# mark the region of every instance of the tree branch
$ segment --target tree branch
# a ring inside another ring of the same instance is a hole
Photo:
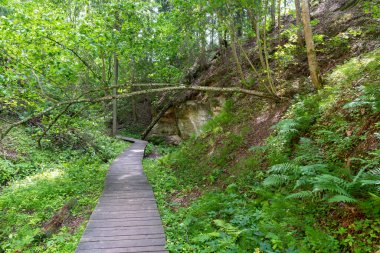
[[[72,104],[68,104],[54,119],[44,131],[39,138],[37,142],[38,143],[38,147],[40,148],[42,147],[41,143],[42,139],[47,133],[51,128],[58,120],[64,113],[66,113],[69,108]]]
[[[69,51],[81,61],[87,68],[98,80],[102,80],[102,78],[96,74],[96,73],[84,59],[74,50],[68,47],[60,42],[55,40],[52,38],[48,36],[46,36],[47,39],[51,41]]]

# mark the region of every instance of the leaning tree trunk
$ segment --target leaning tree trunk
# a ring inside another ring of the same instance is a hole
[[[311,79],[313,85],[316,89],[320,89],[322,86],[322,82],[319,70],[316,54],[313,38],[312,30],[310,22],[310,13],[308,0],[302,0],[302,16],[304,29],[304,33],[306,45],[308,61]]]
[[[166,112],[173,104],[170,100],[168,103],[164,105],[164,106],[159,112],[153,119],[149,125],[144,131],[141,135],[141,137],[144,141],[154,127]]]

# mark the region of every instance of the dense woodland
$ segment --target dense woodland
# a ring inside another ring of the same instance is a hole
[[[74,252],[103,188],[108,166],[129,144],[117,139],[116,134],[149,140],[143,169],[152,184],[167,238],[167,250],[174,252],[380,252],[380,2],[376,0],[111,0],[1,0],[0,12],[0,252]],[[204,104],[219,102],[208,121],[186,138],[179,133],[174,142],[165,133],[157,134],[157,129],[165,123],[178,121],[178,108],[186,107],[188,101]]]

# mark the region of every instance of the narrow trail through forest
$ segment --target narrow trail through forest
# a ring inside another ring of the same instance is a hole
[[[143,171],[142,164],[145,149],[147,142],[131,138],[119,137],[124,140],[134,143],[116,159],[111,165],[106,178],[104,191],[94,211],[91,216],[84,233],[77,248],[76,252],[90,252],[95,253],[100,252],[105,253],[110,252],[166,252],[165,247],[166,240],[160,217],[152,189]]]

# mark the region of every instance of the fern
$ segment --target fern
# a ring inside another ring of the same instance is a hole
[[[349,186],[349,182],[346,181],[342,179],[328,174],[323,174],[325,175],[317,176],[315,179],[313,190],[315,192],[322,192],[324,191],[330,193],[337,193],[341,195],[350,196],[350,195],[347,190],[348,190]]]
[[[221,233],[219,232],[214,231],[214,232],[203,234],[202,233],[191,240],[194,242],[204,243],[208,241],[215,240],[213,239],[221,237]]]
[[[279,134],[284,135],[290,134],[294,134],[298,133],[297,127],[299,126],[299,125],[295,119],[284,119],[274,126],[274,127],[278,132]]]
[[[268,170],[269,173],[282,174],[289,174],[291,172],[298,172],[299,170],[299,166],[296,165],[291,163],[281,163],[283,164],[279,164],[272,166],[270,170]]]
[[[357,200],[350,196],[346,195],[336,195],[328,199],[328,202],[333,203],[338,202],[349,203],[353,203],[357,202]]]
[[[361,180],[362,185],[380,185],[380,180]]]
[[[286,198],[289,199],[310,199],[314,197],[315,196],[313,192],[311,191],[303,191],[295,193],[294,193],[287,196]]]
[[[327,172],[327,165],[325,164],[312,164],[310,165],[301,166],[300,169],[300,170],[303,175],[316,176],[318,174],[325,172]]]
[[[294,190],[299,189],[299,188],[311,185],[312,181],[313,180],[307,177],[301,177],[301,178],[297,180],[293,189]]]
[[[374,176],[379,178],[380,180],[380,167],[375,169],[374,169],[366,173],[368,175]]]
[[[264,180],[263,185],[268,187],[269,186],[280,186],[285,184],[289,182],[289,177],[285,175],[270,175]]]
[[[374,169],[365,173],[364,172],[363,179],[359,180],[362,185],[363,186],[374,186],[376,187],[376,191],[380,192],[380,168],[375,168],[377,169]]]

